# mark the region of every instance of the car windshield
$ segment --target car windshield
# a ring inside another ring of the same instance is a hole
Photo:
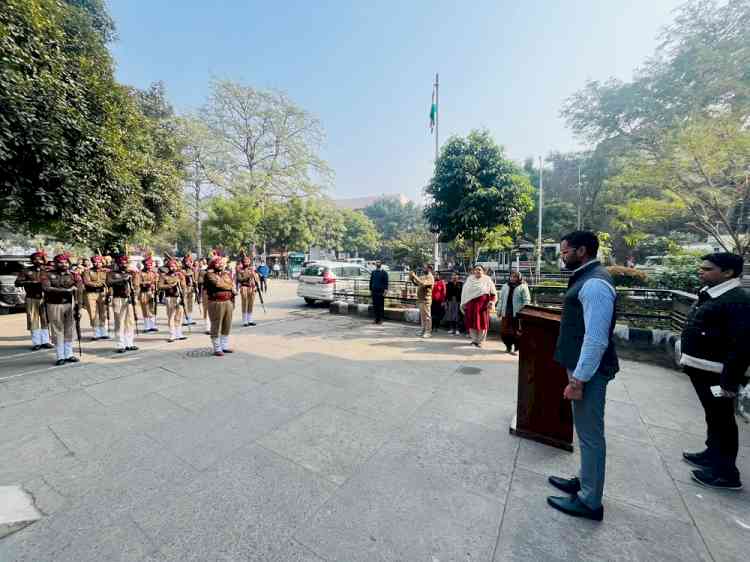
[[[307,267],[303,270],[302,275],[307,276],[323,276],[325,270],[327,269],[322,266],[318,265],[313,265]]]

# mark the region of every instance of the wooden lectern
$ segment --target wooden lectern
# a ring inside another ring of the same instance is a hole
[[[571,403],[563,397],[563,392],[568,383],[567,371],[553,359],[554,352],[559,332],[561,312],[555,309],[529,305],[525,307],[519,314],[522,332],[520,340],[519,359],[517,413],[511,424],[510,433],[569,451],[573,451],[573,423]]]

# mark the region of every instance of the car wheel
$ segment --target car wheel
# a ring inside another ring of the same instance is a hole
[[[315,299],[304,297],[304,300],[307,305],[312,305],[315,303]]]

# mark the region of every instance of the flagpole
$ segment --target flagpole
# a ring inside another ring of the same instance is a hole
[[[435,90],[435,126],[434,124],[435,132],[435,167],[437,166],[439,151],[439,77],[438,73],[436,73],[434,86]],[[439,234],[435,232],[434,237],[433,260],[435,270],[439,271]],[[437,172],[437,167],[434,171]]]
[[[543,157],[539,156],[539,198],[538,221],[537,262],[537,283],[541,282],[542,245],[543,246],[542,234],[543,222]]]

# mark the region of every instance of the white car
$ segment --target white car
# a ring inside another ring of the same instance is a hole
[[[330,302],[334,301],[336,293],[344,292],[349,293],[365,291],[369,291],[369,285],[370,271],[362,265],[344,262],[325,262],[321,261],[310,264],[303,269],[298,279],[297,295],[303,298],[307,304],[312,304],[317,301]]]

